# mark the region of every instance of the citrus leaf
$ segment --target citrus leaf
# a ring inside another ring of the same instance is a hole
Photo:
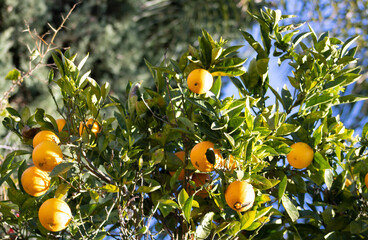
[[[299,213],[297,209],[293,203],[291,201],[288,196],[284,195],[282,198],[282,204],[284,207],[289,216],[294,223],[299,217]]]
[[[241,226],[241,230],[244,230],[251,226],[254,221],[256,215],[256,211],[248,211],[244,213],[240,219]]]
[[[197,227],[195,235],[196,237],[196,239],[201,239],[199,240],[205,239],[210,235],[212,228],[212,221],[215,214],[214,212],[210,212],[206,214],[202,219],[199,226]]]
[[[187,222],[190,222],[191,214],[192,205],[193,201],[193,196],[192,196],[188,198],[185,202],[183,209],[184,217]]]
[[[74,165],[74,163],[66,162],[68,163],[62,163],[58,165],[55,167],[54,168],[51,172],[49,176],[52,177],[53,177],[64,174],[65,173],[71,169]]]
[[[68,191],[71,187],[70,185],[63,183],[61,184],[60,184],[55,192],[55,198],[61,199]]]
[[[183,208],[183,207],[185,203],[189,197],[189,196],[185,189],[183,188],[180,192],[178,196],[178,202],[180,207]]]

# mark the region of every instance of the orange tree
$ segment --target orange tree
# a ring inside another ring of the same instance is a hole
[[[281,20],[293,16],[283,16],[280,11],[265,9],[259,15],[252,15],[260,25],[261,43],[247,32],[241,32],[249,46],[255,50],[257,55],[245,68],[246,59],[239,58],[236,53],[241,46],[226,47],[226,40],[215,40],[205,30],[198,40],[198,47],[189,46],[189,50],[178,60],[167,59],[159,66],[147,65],[155,84],[155,88],[145,88],[141,82],[127,84],[127,97],[111,96],[109,84],[98,85],[82,67],[87,57],[76,63],[76,56],[67,51],[56,51],[53,55],[57,73],[51,70],[48,79],[50,93],[53,97],[57,113],[51,115],[39,107],[32,114],[28,107],[17,110],[9,106],[2,125],[19,136],[26,149],[13,151],[5,157],[0,170],[0,185],[7,185],[7,199],[0,202],[1,238],[42,239],[101,239],[107,236],[118,239],[304,239],[365,239],[368,235],[367,187],[364,179],[368,171],[366,153],[368,125],[364,126],[361,137],[355,135],[353,130],[347,129],[332,110],[333,106],[365,99],[365,97],[342,94],[347,86],[359,78],[359,68],[351,68],[356,48],[350,48],[356,37],[344,42],[325,33],[318,37],[311,27],[308,32],[298,33],[298,25],[280,25]],[[289,77],[291,92],[285,85],[279,93],[270,85],[268,67],[271,55],[294,68]],[[41,145],[43,151],[36,151],[39,158],[57,165],[34,177],[27,175],[21,180],[24,171],[33,164],[32,154]],[[221,82],[223,76],[229,77],[238,90],[239,97],[220,98]],[[48,141],[46,136],[33,150],[32,141],[37,132],[46,130],[54,132],[61,142]],[[8,74],[7,79],[16,80],[20,73],[14,70]],[[23,187],[32,188],[37,197],[28,194]],[[192,92],[187,85],[193,85],[199,93]],[[276,102],[266,101],[272,93]]]

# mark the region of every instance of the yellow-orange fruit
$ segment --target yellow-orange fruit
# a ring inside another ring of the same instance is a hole
[[[46,193],[49,188],[50,184],[50,178],[47,172],[41,170],[34,166],[27,168],[23,173],[21,177],[21,183],[23,187],[23,188],[29,195],[37,197],[42,195]]]
[[[36,167],[44,171],[51,172],[55,166],[56,166],[62,162],[62,151],[59,146],[55,143],[50,141],[44,141],[39,144],[34,149],[32,153],[32,160]]]
[[[61,132],[63,129],[66,123],[67,122],[63,119],[56,119],[57,127],[58,127],[58,131]]]
[[[41,225],[48,230],[54,232],[60,231],[66,228],[70,221],[72,217],[72,214],[70,208],[66,202],[62,200],[56,198],[52,198],[47,200],[43,203],[39,209],[38,215]]]
[[[44,141],[51,141],[57,144],[61,143],[59,137],[53,132],[48,130],[44,130],[39,132],[34,136],[33,141],[33,146],[34,148],[39,144]]]
[[[368,189],[368,172],[365,176],[365,184]]]
[[[202,94],[207,92],[211,89],[213,82],[213,78],[211,74],[207,70],[203,69],[194,69],[188,76],[187,80],[188,88],[193,92],[198,94]]]
[[[214,165],[207,160],[206,154],[207,150],[211,148],[213,149],[215,145],[211,142],[207,141],[203,141],[195,145],[192,149],[190,155],[191,161],[193,166],[197,169],[202,172],[209,172],[214,170]],[[215,157],[215,162],[220,161],[222,159],[220,151],[218,149],[214,149]]]
[[[300,169],[308,167],[311,163],[314,157],[314,152],[312,148],[307,144],[302,142],[299,142],[292,145],[291,146],[292,150],[291,151],[287,156],[287,161],[288,159],[289,164],[295,168]]]
[[[84,122],[81,122],[79,128],[79,132],[80,136],[86,131],[86,127],[89,129],[89,131],[95,134],[96,136],[100,131],[100,126],[98,122],[92,118],[91,118],[86,122],[86,126],[85,125]]]
[[[234,209],[235,211],[242,212],[249,210],[253,205],[255,198],[255,193],[252,185],[248,183],[245,181],[233,181],[227,188],[225,194],[225,199],[230,208]]]
[[[185,154],[185,152],[184,151],[180,151],[174,154],[182,161],[183,162],[184,162]],[[184,180],[185,174],[185,173],[184,169],[182,169],[178,177],[178,180]],[[169,172],[171,176],[172,176],[176,173],[171,171]]]

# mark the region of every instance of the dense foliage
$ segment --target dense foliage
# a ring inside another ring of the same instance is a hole
[[[7,186],[9,200],[0,201],[1,234],[29,238],[47,237],[51,239],[61,236],[66,239],[98,239],[108,236],[116,238],[141,237],[160,239],[168,236],[174,239],[311,239],[363,239],[367,237],[367,187],[363,180],[368,171],[366,152],[368,127],[364,127],[362,136],[355,136],[353,130],[345,128],[339,117],[333,114],[331,107],[366,99],[366,97],[351,95],[341,96],[347,87],[359,78],[359,69],[350,65],[355,59],[356,47],[351,47],[357,37],[342,41],[325,33],[317,36],[311,27],[308,32],[298,33],[299,24],[281,25],[283,20],[291,17],[266,8],[260,15],[252,14],[260,26],[261,42],[256,41],[250,33],[243,31],[239,33],[256,54],[245,69],[246,59],[239,58],[236,51],[242,46],[228,46],[224,39],[213,37],[204,30],[196,48],[192,46],[178,59],[166,59],[158,66],[145,61],[155,83],[153,88],[144,87],[140,82],[129,83],[126,88],[127,96],[122,100],[110,93],[110,83],[98,84],[83,67],[88,57],[77,60],[77,56],[68,51],[57,50],[52,56],[58,69],[49,71],[47,86],[52,97],[59,91],[62,101],[53,98],[58,113],[48,113],[40,106],[33,112],[27,107],[17,110],[8,106],[3,125],[18,136],[26,148],[8,153],[0,170],[0,183]],[[18,179],[31,162],[32,137],[39,129],[55,131],[60,137],[64,160],[51,171],[51,187],[44,196],[32,197],[23,191]],[[209,180],[197,187],[192,174],[198,172],[189,160],[191,150],[195,143],[211,140],[226,160],[231,155],[237,164],[236,169],[219,168],[209,173]],[[45,200],[54,197],[64,199],[71,208],[73,217],[67,229],[51,234],[41,226],[37,217],[38,208]],[[252,184],[256,194],[254,204],[248,211],[241,213],[230,208],[225,201],[226,188],[236,180],[243,180]],[[293,69],[289,77],[292,90],[285,87],[279,92],[269,84],[268,64],[274,56],[282,64],[288,63]],[[287,164],[286,156],[291,150],[289,146],[296,142],[304,142],[314,149],[313,163],[300,171]],[[199,95],[188,91],[186,80],[189,73],[196,68],[207,69],[216,79],[210,92]],[[222,76],[229,76],[238,90],[239,97],[220,98]],[[94,133],[80,130],[90,117],[101,125],[101,131]],[[66,119],[66,126],[59,134],[55,117]],[[174,153],[181,150],[186,153],[183,163]],[[6,75],[11,80],[17,80],[16,71]],[[185,179],[178,180],[181,169],[185,169]],[[268,93],[275,95],[275,102],[270,104]]]

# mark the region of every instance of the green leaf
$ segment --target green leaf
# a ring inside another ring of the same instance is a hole
[[[266,178],[262,176],[253,174],[254,175],[251,175],[252,184],[255,188],[259,189],[264,190],[271,188],[274,186],[271,181]]]
[[[178,202],[180,207],[183,208],[183,207],[185,203],[189,197],[189,196],[185,189],[183,188],[180,192],[178,196]]]
[[[241,217],[240,220],[241,226],[241,230],[244,230],[251,226],[254,221],[256,215],[256,211],[249,211],[245,212]]]
[[[9,71],[5,77],[5,80],[9,80],[14,81],[19,80],[21,78],[21,74],[19,70],[15,69],[14,69],[10,71]]]
[[[175,209],[179,208],[178,204],[174,201],[169,199],[159,199],[158,201],[160,204],[169,206]]]
[[[295,222],[299,217],[299,213],[297,209],[293,203],[291,201],[287,195],[284,195],[282,198],[282,205],[283,205],[285,209],[292,221],[293,222]]]
[[[313,111],[315,112],[308,113],[308,114],[305,118],[303,122],[304,124],[308,124],[313,123],[318,120],[323,118],[329,113],[326,111],[327,112],[323,111]]]
[[[320,152],[315,152],[314,155],[314,159],[315,161],[318,165],[317,169],[327,169],[331,168],[330,164],[328,162]]]
[[[267,73],[268,71],[268,66],[269,58],[265,58],[261,59],[258,59],[256,62],[256,67],[257,73],[261,76]]]
[[[368,99],[368,97],[364,96],[354,95],[347,95],[345,96],[341,96],[338,98],[339,102],[338,104],[343,104],[351,103],[359,101],[366,100]],[[337,104],[333,104],[336,105],[337,105]]]
[[[119,188],[115,185],[111,184],[107,184],[103,186],[99,189],[109,192],[119,192]]]
[[[292,124],[284,123],[277,129],[276,134],[278,136],[283,136],[288,135],[292,133],[297,132],[301,126],[296,125]]]
[[[326,169],[324,172],[324,180],[326,184],[328,190],[330,190],[332,186],[333,182],[334,174],[333,175],[333,170],[331,169]]]
[[[293,102],[292,96],[285,83],[281,92],[281,96],[284,104],[283,106],[285,111],[288,111],[291,106],[292,106]]]
[[[12,170],[3,177],[0,180],[0,186],[6,181],[7,181],[12,174],[18,169],[18,167],[22,165],[25,160],[21,160],[23,161],[18,162],[11,166],[14,167]]]
[[[55,192],[55,198],[60,198],[58,199],[62,198],[66,193],[67,195],[68,190],[72,187],[70,185],[63,183],[61,184],[60,184]]]
[[[237,58],[239,57],[236,57],[232,58],[226,58],[221,61],[217,64],[216,65],[216,69],[220,70],[223,69],[235,68],[240,67],[245,63],[247,59]]]
[[[366,231],[368,228],[368,223],[366,221],[360,220],[355,220],[350,223],[350,232],[353,234],[359,234]]]
[[[212,228],[212,221],[215,214],[214,212],[209,212],[205,214],[197,228],[195,233],[196,239],[201,239],[199,240],[205,239],[210,235]]]
[[[214,83],[211,89],[210,90],[216,97],[217,98],[221,97],[220,96],[221,90],[222,81],[221,83],[221,77],[217,77],[217,78]]]
[[[261,44],[256,41],[253,37],[252,35],[247,32],[243,31],[241,31],[242,34],[244,38],[250,45],[258,54],[260,58],[264,58],[268,56],[267,55],[266,51],[262,48]]]
[[[157,185],[159,186],[151,186],[153,187],[145,186],[140,186],[137,190],[137,192],[142,193],[148,193],[153,192],[161,188],[161,185]]]
[[[305,38],[309,36],[309,35],[313,33],[311,32],[303,32],[305,33],[301,33],[294,38],[293,41],[293,45],[296,46]]]
[[[315,96],[310,99],[306,102],[306,108],[309,108],[314,106],[323,104],[329,102],[331,102],[334,98],[335,96],[332,94],[322,94],[324,95]]]
[[[344,56],[348,49],[360,36],[358,35],[359,36],[355,36],[351,38],[344,42],[343,46],[342,46],[340,54],[340,58]]]
[[[184,217],[187,222],[190,222],[191,214],[192,205],[193,201],[193,196],[192,196],[188,198],[185,202],[183,209]]]
[[[58,165],[55,167],[54,168],[51,172],[49,176],[52,177],[53,177],[64,174],[65,173],[71,169],[74,165],[74,163],[66,162],[68,163],[62,163]]]
[[[281,180],[279,185],[278,186],[278,196],[280,202],[281,200],[284,195],[287,185],[287,176],[284,174]]]

